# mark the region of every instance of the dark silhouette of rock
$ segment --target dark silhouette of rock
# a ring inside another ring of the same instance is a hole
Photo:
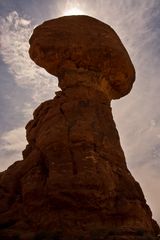
[[[134,67],[122,43],[114,31],[107,25],[93,18],[86,16],[69,16],[47,21],[35,29],[30,40],[30,56],[36,63],[58,78],[61,91],[57,92],[55,99],[44,102],[35,110],[33,119],[26,126],[28,144],[23,152],[23,161],[16,162],[0,175],[0,235],[5,239],[16,239],[16,235],[21,239],[84,239],[88,240],[97,239],[133,240],[150,238],[155,240],[159,230],[157,223],[152,219],[152,215],[139,185],[134,179],[127,168],[123,151],[120,145],[120,141],[112,115],[110,104],[111,100],[125,95],[131,90],[135,77]]]

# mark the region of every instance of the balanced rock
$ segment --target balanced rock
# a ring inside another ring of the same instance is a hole
[[[120,145],[120,141],[112,115],[110,101],[125,95],[131,90],[135,77],[135,70],[126,50],[115,32],[107,25],[93,18],[86,16],[67,16],[45,22],[34,30],[30,40],[30,56],[39,66],[43,67],[50,73],[58,77],[59,85],[62,91],[57,92],[54,99],[44,102],[35,110],[33,119],[26,126],[28,144],[23,152],[23,161],[16,162],[4,172],[0,174],[0,235],[5,239],[13,239],[17,236],[21,239],[89,239],[113,239],[118,240],[125,239],[130,240],[145,239],[145,235],[154,240],[159,232],[158,224],[152,219],[152,214],[147,204],[139,184],[136,182],[127,168],[123,151]]]
[[[117,35],[111,27],[93,18],[86,16],[69,16],[48,21],[37,27],[31,37],[30,42],[31,46],[29,52],[31,57],[35,62],[35,63],[44,68],[50,73],[58,77],[59,81],[59,87],[63,90],[69,87],[74,86],[79,84],[84,86],[93,88],[102,92],[106,95],[108,99],[114,99],[119,98],[127,94],[131,90],[135,77],[135,71],[128,54]],[[69,75],[65,79],[64,75]]]

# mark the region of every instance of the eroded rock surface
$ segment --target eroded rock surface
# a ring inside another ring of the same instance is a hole
[[[31,58],[38,64],[59,78],[59,85],[63,91],[57,92],[55,98],[41,104],[34,112],[34,118],[26,125],[26,132],[28,144],[23,152],[23,161],[16,162],[0,175],[0,236],[5,239],[15,239],[18,235],[20,240],[38,239],[38,233],[40,239],[106,239],[129,240],[146,239],[146,235],[151,239],[156,239],[159,229],[157,223],[152,219],[152,215],[139,185],[134,179],[127,168],[123,151],[121,147],[118,134],[112,115],[110,104],[111,99],[118,98],[128,93],[132,86],[135,74],[133,65],[124,47],[115,32],[107,25],[95,19],[85,16],[70,16],[48,21],[44,23],[35,29],[30,41],[31,46],[30,51]]]
[[[47,21],[37,27],[31,37],[30,42],[31,46],[29,52],[31,57],[35,62],[35,63],[44,68],[50,73],[58,77],[59,81],[59,85],[62,90],[68,87],[80,84],[85,86],[94,88],[104,92],[108,97],[110,99],[120,98],[125,95],[131,90],[135,77],[135,73],[134,68],[126,50],[125,49],[119,38],[112,28],[98,20],[87,16],[69,16]],[[68,79],[66,76],[64,81],[64,74],[68,74]],[[76,73],[80,71],[80,76]]]

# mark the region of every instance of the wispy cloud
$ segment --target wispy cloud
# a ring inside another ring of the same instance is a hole
[[[7,168],[9,164],[13,163],[13,161],[20,160],[22,159],[22,151],[25,147],[26,143],[27,143],[24,136],[25,136],[25,131],[24,127],[19,127],[19,128],[6,132],[1,136],[0,141],[1,148],[0,149],[0,160],[1,158],[0,171],[1,171]]]
[[[27,142],[23,140],[23,136],[25,133],[24,127],[21,127],[10,131],[6,133],[1,136],[1,141],[3,141],[2,146],[2,150],[9,151],[21,151],[25,145],[23,144]]]
[[[37,66],[33,63],[29,57],[28,53],[29,45],[28,41],[32,32],[33,28],[31,21],[19,16],[17,12],[13,11],[5,18],[0,18],[1,46],[1,52],[3,60],[8,66],[10,72],[13,76],[18,86],[24,87],[32,89],[32,100],[39,102],[54,95],[54,92],[57,88],[57,79],[49,74],[43,69]]]
[[[160,196],[159,192],[160,186],[159,174],[159,170],[155,171],[156,167],[155,165],[153,168],[149,162],[150,161],[146,161],[145,164],[140,165],[136,165],[132,171],[132,173],[134,176],[140,183],[146,198],[147,202],[151,208],[153,215],[153,216],[158,222],[160,225]],[[152,158],[148,159],[152,162]]]
[[[35,65],[30,59],[28,53],[29,45],[28,41],[33,29],[31,21],[22,17],[21,18],[15,10],[8,15],[4,18],[0,17],[0,51],[2,58],[4,62],[8,67],[8,71],[12,76],[17,86],[26,91],[31,98],[29,102],[25,102],[26,100],[21,95],[21,99],[18,99],[19,96],[15,96],[12,93],[12,89],[10,89],[7,95],[3,96],[4,101],[13,102],[11,111],[23,114],[23,118],[28,120],[29,116],[31,118],[33,107],[46,99],[54,97],[54,93],[57,89],[57,79],[48,74],[45,70]],[[0,170],[3,170],[9,166],[12,162],[18,160],[16,159],[22,158],[21,153],[24,148],[26,143],[25,136],[25,131],[23,126],[21,128],[22,122],[19,116],[19,122],[17,122],[17,118],[15,119],[6,119],[6,122],[12,121],[12,127],[15,123],[16,128],[6,132],[1,133],[0,140],[0,159],[1,165]],[[5,76],[1,75],[2,81],[5,81]],[[13,96],[18,98],[13,100]],[[21,102],[23,102],[23,109],[22,106]],[[17,129],[17,125],[19,126]],[[2,110],[3,112],[3,105]]]

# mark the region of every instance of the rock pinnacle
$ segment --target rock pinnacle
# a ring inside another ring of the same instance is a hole
[[[26,135],[28,144],[23,152],[23,160],[16,162],[5,171],[0,174],[0,238],[5,239],[18,239],[22,240],[43,239],[58,239],[65,240],[69,239],[100,240],[128,240],[155,239],[159,231],[158,225],[152,218],[151,210],[147,204],[140,186],[133,177],[127,167],[124,154],[120,144],[119,136],[112,115],[110,104],[111,100],[121,98],[130,92],[135,78],[135,70],[128,54],[120,39],[112,28],[103,22],[88,16],[67,16],[47,21],[35,28],[29,42],[30,46],[29,53],[32,60],[38,65],[46,69],[49,73],[58,77],[60,90],[54,98],[43,103],[33,112],[33,119],[26,125]]]

